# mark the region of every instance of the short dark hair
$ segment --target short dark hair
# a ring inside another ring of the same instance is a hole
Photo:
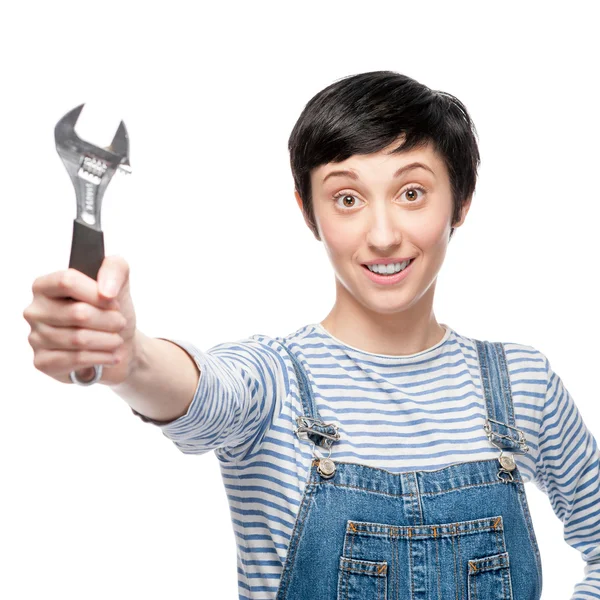
[[[331,162],[340,162],[356,154],[368,154],[381,151],[403,135],[403,143],[394,152],[404,152],[431,142],[434,148],[444,161],[449,174],[453,198],[452,225],[459,220],[462,207],[474,193],[480,157],[477,142],[478,134],[465,106],[454,95],[432,89],[403,74],[391,71],[375,71],[344,77],[320,91],[306,104],[291,133],[288,143],[291,167],[296,190],[301,198],[304,215],[315,237],[320,241],[314,217],[310,176],[312,169]]]

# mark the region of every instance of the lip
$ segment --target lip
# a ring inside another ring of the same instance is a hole
[[[401,281],[406,278],[411,271],[414,263],[414,258],[409,265],[404,269],[397,274],[388,276],[384,275],[379,275],[371,271],[364,265],[362,265],[364,271],[367,276],[372,281],[378,284],[385,285],[392,285],[397,283]]]
[[[416,257],[405,257],[403,258],[381,258],[366,262],[360,264],[367,265],[371,265],[382,264],[384,265],[396,263],[401,263],[407,260],[410,260]]]

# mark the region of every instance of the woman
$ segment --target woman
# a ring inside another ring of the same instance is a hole
[[[530,480],[547,493],[564,527],[565,540],[581,552],[587,569],[574,598],[600,598],[599,451],[568,392],[543,353],[528,345],[473,340],[436,321],[433,309],[435,285],[450,239],[466,218],[475,188],[479,156],[472,120],[459,100],[395,72],[372,72],[345,78],[320,91],[306,106],[292,132],[289,147],[298,205],[315,238],[324,244],[335,273],[336,302],[325,319],[278,338],[258,334],[203,351],[184,341],[147,337],[137,329],[128,283],[128,266],[119,256],[105,259],[96,282],[71,269],[36,279],[33,302],[23,314],[33,327],[30,339],[39,369],[65,383],[75,367],[84,380],[95,363],[106,367],[101,380],[129,403],[135,415],[155,425],[185,453],[200,454],[213,450],[219,459],[238,546],[239,597],[256,599],[353,598],[465,598],[540,599],[542,586],[540,557],[523,485]],[[86,330],[86,345],[75,344],[74,330]],[[61,301],[64,296],[81,300],[73,304]]]

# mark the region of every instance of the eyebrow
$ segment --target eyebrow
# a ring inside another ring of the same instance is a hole
[[[432,173],[435,178],[435,174],[430,167],[423,163],[418,162],[414,162],[399,168],[393,175],[392,177],[395,178],[410,170],[421,168],[425,169]],[[358,174],[351,170],[336,170],[332,171],[325,176],[322,183],[323,183],[329,178],[335,176],[347,176],[354,180],[358,180],[359,178]]]

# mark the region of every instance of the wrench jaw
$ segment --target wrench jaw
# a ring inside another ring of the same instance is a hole
[[[125,125],[123,121],[121,121],[110,145],[107,149],[116,155],[122,157],[122,158],[117,167],[120,171],[127,173],[131,173],[131,168],[129,162],[129,136]]]
[[[55,137],[57,148],[60,146],[62,147],[66,145],[70,142],[81,141],[76,134],[74,128],[76,123],[85,104],[81,104],[70,111],[59,120],[55,127]]]
[[[75,189],[77,201],[77,221],[97,231],[101,231],[101,206],[105,190],[117,169],[127,173],[131,172],[129,161],[129,139],[125,125],[122,120],[109,147],[103,148],[93,145],[79,137],[75,131],[75,125],[84,106],[83,103],[65,115],[55,126],[55,138],[57,151],[63,162]]]

